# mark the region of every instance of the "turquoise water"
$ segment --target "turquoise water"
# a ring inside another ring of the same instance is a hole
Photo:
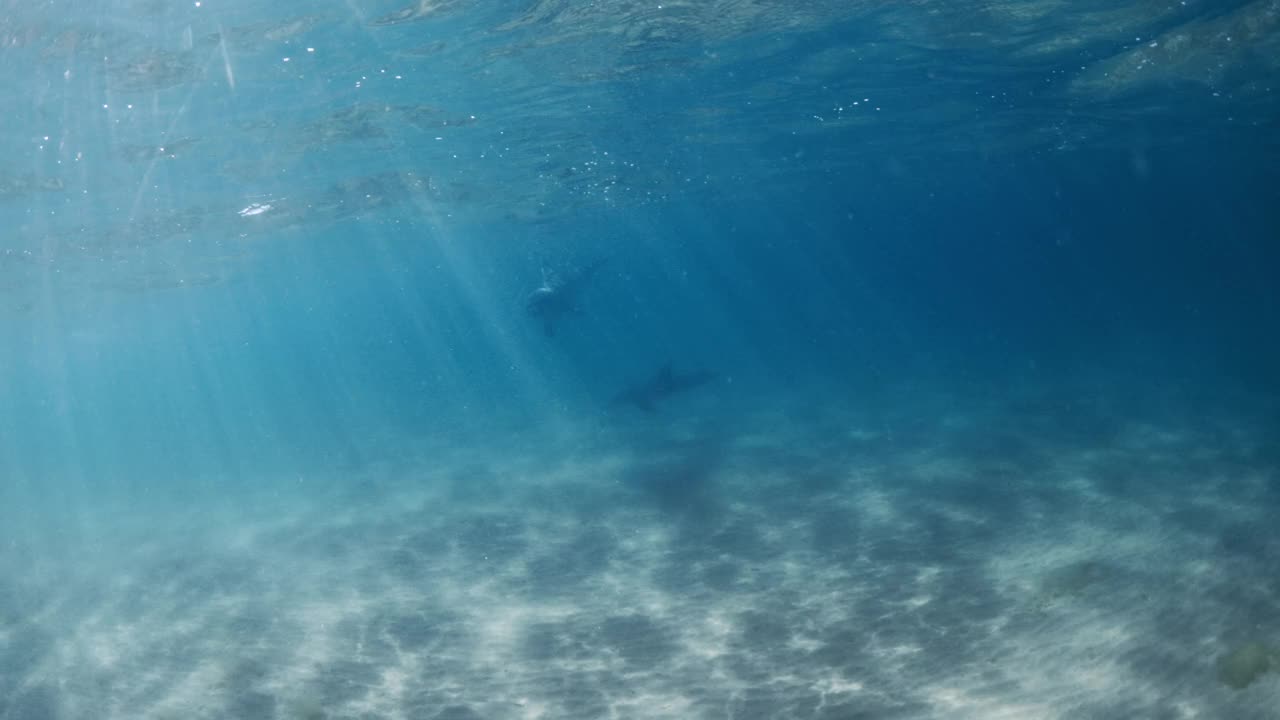
[[[1280,2],[735,2],[463,2],[0,2],[0,707],[0,719],[639,719],[1272,718],[1280,701],[1280,390],[1277,298]]]

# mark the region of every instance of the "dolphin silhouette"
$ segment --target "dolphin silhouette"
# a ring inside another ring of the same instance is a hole
[[[719,377],[716,373],[705,371],[697,371],[685,374],[676,374],[672,369],[671,364],[667,362],[654,375],[643,381],[629,386],[614,396],[611,405],[631,405],[645,412],[654,412],[656,403],[676,394],[685,392],[709,383]]]
[[[592,277],[604,263],[605,259],[598,259],[561,277],[544,269],[542,285],[534,290],[527,296],[525,306],[528,314],[542,321],[544,332],[548,337],[554,337],[558,323],[562,317],[579,309],[579,300],[582,292]]]

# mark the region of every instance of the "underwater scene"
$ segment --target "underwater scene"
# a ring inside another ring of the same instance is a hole
[[[0,720],[1263,720],[1280,718],[1280,0],[277,0],[0,0]]]

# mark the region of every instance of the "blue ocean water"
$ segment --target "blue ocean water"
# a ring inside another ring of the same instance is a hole
[[[598,719],[1273,718],[1280,703],[1280,312],[1276,276],[1280,263],[1280,4],[1274,0],[1144,2],[771,0],[306,2],[0,1],[0,719]]]

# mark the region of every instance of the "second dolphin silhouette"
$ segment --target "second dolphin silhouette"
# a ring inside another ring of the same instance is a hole
[[[612,405],[631,405],[645,412],[654,412],[656,403],[673,395],[685,392],[710,383],[719,376],[715,373],[707,371],[697,371],[685,374],[678,374],[673,371],[671,364],[667,363],[648,379],[627,387],[613,397]]]
[[[544,270],[542,285],[531,292],[526,299],[526,311],[532,316],[542,321],[544,332],[548,337],[554,337],[559,322],[562,317],[579,309],[579,302],[582,292],[592,277],[604,263],[605,259],[598,259],[561,277]]]

